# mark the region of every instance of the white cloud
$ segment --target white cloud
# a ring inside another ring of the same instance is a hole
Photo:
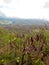
[[[8,4],[9,2],[10,4],[11,0],[3,0],[4,2]]]
[[[49,8],[49,1],[47,1],[44,6],[44,8]]]
[[[38,18],[45,19],[49,19],[49,8],[47,9],[42,7],[46,4],[44,3],[48,1],[49,0],[11,0],[11,2],[7,4],[2,1],[0,2],[0,6],[3,5],[1,6],[5,6],[9,8],[2,7],[4,8],[0,8],[1,11],[7,15],[5,16],[9,16],[13,17],[11,16],[15,17],[26,18]],[[12,9],[11,10],[11,8],[12,8]]]

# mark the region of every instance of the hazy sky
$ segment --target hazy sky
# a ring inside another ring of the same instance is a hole
[[[11,17],[24,18],[34,18],[47,19],[49,20],[49,0],[0,0],[0,11],[4,13],[7,17]]]

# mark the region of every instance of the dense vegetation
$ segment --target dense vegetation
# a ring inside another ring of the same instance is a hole
[[[31,33],[27,32],[27,33],[22,32],[22,29],[20,34],[20,30],[19,32],[15,31],[9,31],[7,28],[6,30],[0,27],[0,65],[49,65],[49,30],[41,29],[37,30],[39,31],[36,30],[35,32],[33,29]]]

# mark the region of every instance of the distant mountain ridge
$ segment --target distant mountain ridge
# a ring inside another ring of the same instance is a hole
[[[0,24],[9,24],[22,25],[45,25],[43,24],[49,25],[49,21],[41,19],[26,19],[14,18],[9,17],[9,18],[5,16],[4,18],[4,16],[0,16]]]

